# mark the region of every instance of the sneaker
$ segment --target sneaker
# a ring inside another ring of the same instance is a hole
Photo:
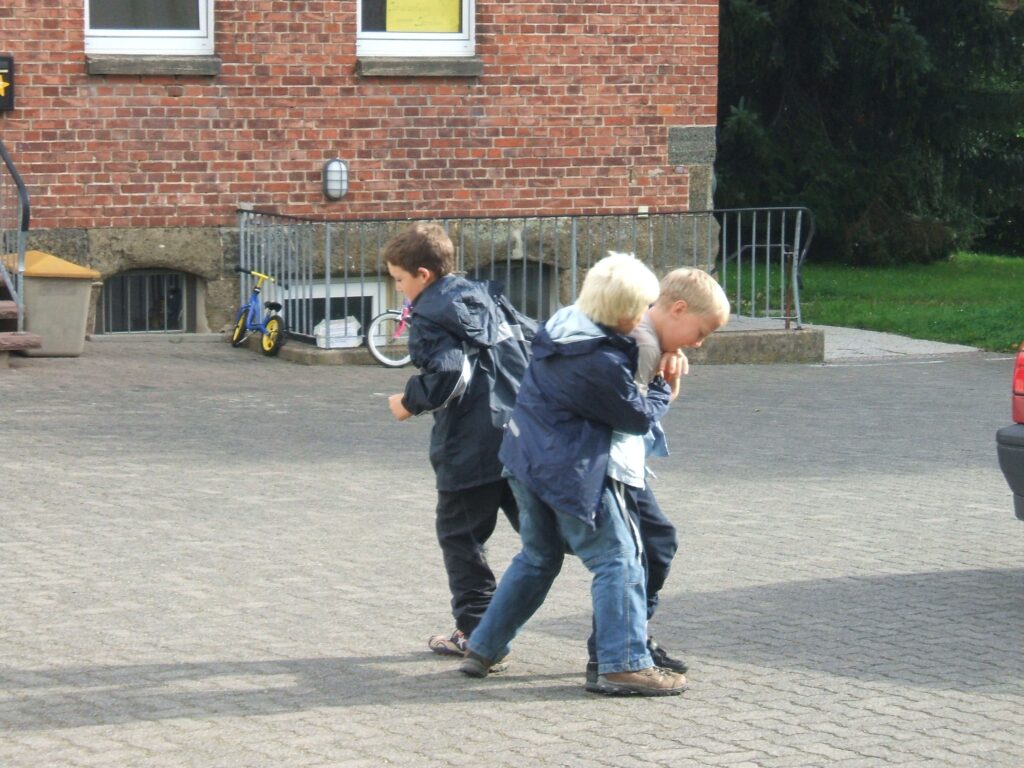
[[[686,678],[682,675],[655,667],[631,672],[610,673],[598,676],[595,686],[586,685],[586,690],[607,695],[667,696],[680,694],[687,689]]]
[[[433,635],[428,640],[428,647],[435,653],[443,655],[464,656],[467,648],[466,644],[467,639],[464,633],[460,630],[456,629],[450,636],[440,635]]]
[[[688,666],[683,660],[674,658],[661,646],[652,638],[648,638],[647,647],[655,666],[680,674],[684,673],[688,670]]]
[[[477,678],[481,678],[485,677],[489,674],[496,674],[504,671],[508,668],[508,663],[505,659],[493,660],[484,657],[471,651],[467,651],[465,655],[465,659],[460,665],[460,671],[469,676]]]

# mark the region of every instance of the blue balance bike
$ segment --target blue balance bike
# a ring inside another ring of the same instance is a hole
[[[268,275],[236,266],[236,272],[250,275],[256,279],[248,301],[240,307],[233,330],[231,341],[233,347],[240,347],[252,333],[257,331],[261,333],[261,350],[265,356],[276,356],[285,342],[287,329],[284,318],[278,313],[283,306],[277,302],[262,302],[260,296],[263,283],[268,280],[274,283],[274,278]]]

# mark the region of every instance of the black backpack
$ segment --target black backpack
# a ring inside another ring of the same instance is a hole
[[[504,428],[510,417],[517,393],[532,355],[532,343],[538,328],[537,322],[517,310],[502,290],[502,284],[495,281],[484,281],[487,292],[495,303],[503,322],[499,330],[501,341],[481,356],[481,350],[465,345],[470,376],[479,375],[481,365],[491,380],[490,393],[490,407],[493,426]]]

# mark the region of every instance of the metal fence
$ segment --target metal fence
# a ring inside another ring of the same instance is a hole
[[[784,207],[619,215],[488,217],[434,219],[445,227],[456,247],[457,269],[472,278],[498,280],[519,311],[543,321],[561,307],[573,302],[588,268],[610,250],[633,252],[660,276],[679,266],[696,266],[712,272],[727,291],[735,315],[782,320],[787,328],[800,327],[799,270],[813,235],[813,216],[805,207]],[[385,242],[411,219],[313,220],[242,208],[239,212],[241,266],[273,275],[278,282],[266,290],[266,298],[281,302],[292,335],[332,347],[332,320],[354,319],[362,329],[377,312],[401,306],[380,253]],[[244,301],[251,289],[250,277],[243,276],[239,301]]]
[[[24,312],[23,281],[26,241],[30,218],[30,205],[27,190],[4,144],[0,140],[0,157],[4,166],[0,169],[0,279],[17,307],[17,329],[19,333],[24,331]]]

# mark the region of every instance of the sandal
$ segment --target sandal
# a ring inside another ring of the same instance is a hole
[[[456,629],[450,636],[440,635],[431,636],[428,640],[428,647],[435,653],[443,655],[464,656],[467,648],[466,644],[467,639],[464,633],[460,630]]]

